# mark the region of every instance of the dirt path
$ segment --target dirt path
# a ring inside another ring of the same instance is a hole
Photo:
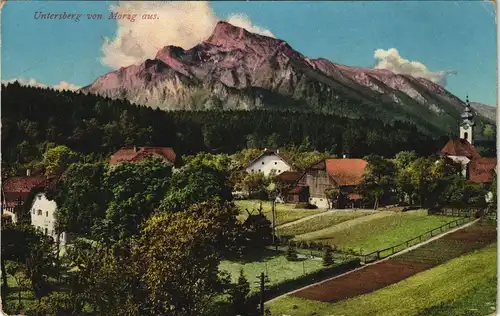
[[[474,230],[467,233],[466,228],[470,227],[479,221],[478,219],[443,233],[394,255],[343,274],[287,293],[268,301],[269,302],[276,300],[284,296],[291,295],[304,298],[330,302],[334,302],[359,295],[371,292],[407,278],[417,273],[428,269],[436,265],[436,262],[431,262],[411,260],[411,256],[406,260],[392,260],[431,243],[446,236],[448,241],[459,240],[464,246],[464,252],[473,250],[490,242],[496,240],[496,230],[487,234],[474,233]]]
[[[313,218],[330,214],[340,212],[352,211],[351,209],[347,210],[339,210],[335,209],[333,210],[327,210],[327,211],[315,214],[305,217],[299,219],[291,222],[289,222],[276,226],[276,229],[283,228],[295,225],[302,222],[309,220]],[[357,209],[356,212],[363,213],[372,213],[376,212],[374,210],[362,209]]]

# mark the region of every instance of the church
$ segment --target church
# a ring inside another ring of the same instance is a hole
[[[473,183],[491,183],[496,176],[497,170],[497,159],[493,157],[482,157],[478,150],[474,146],[474,115],[467,96],[465,109],[461,116],[462,121],[460,125],[460,137],[457,139],[450,139],[440,152],[441,154],[462,165],[462,174]]]

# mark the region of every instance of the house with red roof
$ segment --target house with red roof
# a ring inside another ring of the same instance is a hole
[[[119,163],[124,163],[137,162],[145,159],[149,157],[160,157],[162,160],[171,165],[175,165],[177,160],[177,156],[174,150],[170,147],[155,147],[149,146],[141,147],[137,147],[125,147],[121,149],[111,156],[109,163],[110,166],[113,166]]]
[[[44,192],[46,188],[56,184],[57,179],[50,179],[43,175],[31,175],[29,170],[27,170],[26,176],[9,178],[2,182],[1,189],[1,203],[2,217],[9,217],[15,223],[19,220],[20,212],[30,212],[25,215],[30,217],[32,225],[46,235],[51,236],[55,241],[57,238],[57,234],[55,230],[57,205],[55,201],[48,199]],[[66,233],[62,232],[58,238],[62,246],[67,243],[68,239]]]
[[[368,162],[362,159],[342,158],[340,159],[325,159],[310,166],[298,181],[299,186],[307,186],[309,190],[309,203],[315,205],[319,208],[330,208],[333,206],[327,192],[331,189],[338,189],[340,194],[337,207],[342,208],[359,207],[362,196],[356,193],[356,189],[362,182]]]
[[[462,121],[460,125],[459,133],[460,137],[457,139],[450,139],[440,152],[441,155],[449,158],[455,162],[461,164],[463,169],[463,175],[468,178],[471,182],[478,183],[491,183],[496,176],[497,172],[497,159],[493,157],[482,157],[478,150],[474,146],[474,128],[475,124],[473,120],[474,115],[467,97],[466,105],[462,114]]]

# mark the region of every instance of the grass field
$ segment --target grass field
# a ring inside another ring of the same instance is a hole
[[[296,240],[312,240],[325,243],[339,247],[353,249],[358,252],[361,250],[364,254],[377,250],[382,249],[396,245],[454,220],[458,218],[441,216],[427,215],[427,210],[419,210],[402,213],[386,212],[379,212],[342,223],[332,227],[317,231],[296,236]]]
[[[265,249],[252,254],[248,254],[240,261],[231,261],[225,260],[221,262],[219,269],[224,270],[230,273],[232,277],[232,281],[236,282],[242,267],[244,274],[250,284],[252,291],[258,290],[258,277],[263,271],[268,277],[270,285],[274,284],[306,274],[316,271],[322,268],[322,260],[314,259],[308,259],[300,261],[288,261],[283,252]]]
[[[294,205],[277,203],[276,205],[277,223],[275,224],[279,225],[294,221],[301,218],[312,215],[320,213],[325,212],[325,210],[313,209],[295,209]],[[239,217],[240,221],[244,221],[248,217],[248,213],[244,210],[247,209],[254,214],[258,214],[257,210],[260,205],[260,201],[254,200],[239,200],[235,201],[236,205],[240,208],[241,212]],[[272,211],[271,202],[267,201],[262,201],[263,214],[272,222]]]
[[[278,229],[278,232],[282,235],[299,235],[320,230],[326,228],[331,227],[344,222],[372,214],[371,212],[359,211],[341,211],[329,212],[323,215],[318,216],[296,224]]]
[[[359,316],[401,316],[436,316],[487,315],[493,313],[496,295],[497,254],[496,243],[485,248],[464,256],[452,260],[444,264],[418,274],[400,282],[377,291],[332,304],[292,297],[288,296],[268,304],[273,315],[307,316],[311,315],[326,316],[354,315]]]

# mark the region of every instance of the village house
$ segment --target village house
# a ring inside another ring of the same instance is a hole
[[[174,166],[177,161],[177,156],[173,149],[169,147],[154,147],[150,146],[142,147],[126,147],[122,148],[110,157],[109,165],[112,166],[122,162],[135,162],[140,161],[149,157],[159,157],[168,164]]]
[[[308,187],[309,197],[309,203],[325,209],[336,207],[341,208],[349,208],[360,207],[360,203],[362,198],[355,190],[362,182],[367,164],[366,160],[360,159],[343,158],[341,159],[326,159],[311,165],[298,181],[298,186],[303,186]],[[338,189],[340,194],[337,205],[332,205],[332,201],[328,196],[329,189]]]
[[[459,130],[460,137],[457,139],[450,139],[440,152],[440,156],[445,156],[457,163],[461,164],[462,168],[462,175],[474,183],[491,183],[497,172],[497,159],[492,157],[482,157],[478,150],[474,146],[474,128],[475,124],[473,120],[474,116],[467,96],[465,109],[461,116],[462,120]]]
[[[20,212],[26,211],[30,213],[31,224],[46,235],[51,236],[56,242],[57,236],[55,228],[56,220],[55,214],[57,207],[56,202],[47,198],[44,192],[45,188],[55,184],[56,179],[49,179],[42,175],[37,175],[31,176],[30,172],[28,169],[25,177],[13,177],[6,180],[2,185],[2,200],[1,202],[2,216],[10,216],[10,219],[15,223],[19,220]],[[62,232],[59,239],[61,245],[67,244],[68,240],[66,233]],[[27,203],[31,204],[29,208],[24,205]]]
[[[265,176],[269,176],[273,171],[276,176],[284,172],[292,169],[292,164],[289,162],[279,154],[279,150],[268,149],[266,148],[262,154],[243,167],[247,173],[262,172]]]

